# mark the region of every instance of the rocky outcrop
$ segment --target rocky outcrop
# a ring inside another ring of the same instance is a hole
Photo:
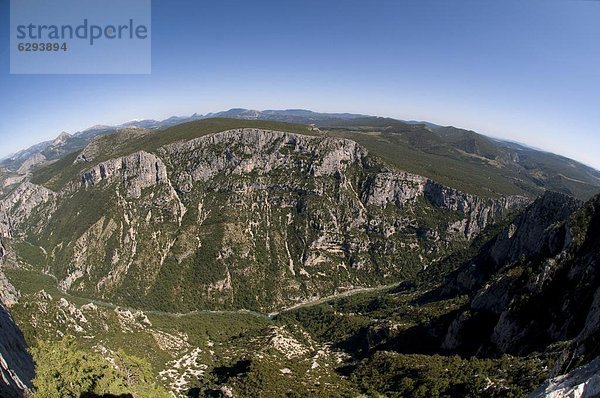
[[[541,196],[521,214],[515,218],[511,224],[504,229],[482,248],[478,255],[461,266],[449,279],[445,286],[445,294],[460,292],[471,292],[477,289],[495,273],[502,268],[516,262],[520,257],[533,258],[541,254],[555,254],[564,248],[560,245],[565,244],[558,239],[557,231],[552,228],[555,224],[565,221],[575,210],[581,206],[581,202],[568,196],[559,193],[548,191]]]
[[[255,129],[237,129],[158,147],[154,152],[140,151],[93,164],[59,194],[51,208],[58,216],[47,216],[35,237],[45,244],[51,271],[57,274],[61,288],[78,291],[128,305],[132,299],[155,305],[177,305],[179,310],[210,306],[270,310],[343,289],[389,283],[412,275],[460,245],[464,244],[524,202],[523,198],[482,199],[438,184],[428,179],[390,168],[352,140]],[[87,161],[112,153],[113,148],[102,148],[102,143],[128,142],[126,136],[98,139],[81,153]]]
[[[19,292],[15,288],[8,280],[3,272],[0,266],[0,302],[4,305],[9,308],[16,303],[19,297]]]
[[[155,155],[141,151],[128,156],[109,160],[101,163],[81,174],[81,182],[84,187],[96,186],[103,181],[113,181],[116,179],[121,183],[125,185],[127,194],[134,198],[139,198],[143,189],[159,184],[170,184],[164,163]]]
[[[0,304],[0,396],[7,398],[16,398],[23,397],[24,393],[30,391],[31,385],[31,381],[34,376],[34,365],[21,332],[16,325],[4,305]]]
[[[485,228],[501,220],[504,216],[524,207],[530,203],[530,199],[522,196],[511,196],[494,199],[483,199],[474,195],[466,194],[455,189],[446,187],[434,181],[428,180],[424,192],[425,197],[438,207],[462,213],[466,217],[450,226],[450,229],[462,234],[469,240],[480,234]]]
[[[57,194],[42,186],[34,184],[28,181],[25,181],[9,194],[0,201],[0,237],[11,237],[17,233],[23,233],[26,228],[25,225],[29,219],[34,213],[39,211],[39,206],[47,203],[53,199]],[[41,214],[34,214],[39,216]]]
[[[399,171],[397,172],[385,172],[379,173],[365,183],[362,200],[367,205],[384,206],[388,204],[394,204],[400,207],[408,203],[412,203],[418,198],[424,196],[426,184],[428,180],[424,177],[419,176],[404,172]]]
[[[402,171],[378,173],[368,184],[363,195],[363,201],[367,204],[383,206],[393,204],[400,207],[408,203],[412,203],[421,198],[438,208],[445,209],[462,214],[464,217],[448,226],[449,231],[463,235],[470,240],[479,234],[488,226],[499,220],[506,214],[521,208],[529,203],[529,199],[521,196],[513,196],[495,199],[483,199],[471,194],[467,194],[445,186],[424,177],[403,172]]]
[[[600,356],[586,365],[573,370],[567,374],[556,377],[551,379],[546,382],[539,388],[530,394],[527,398],[595,398],[600,396]]]
[[[12,228],[10,220],[6,210],[4,211],[0,210],[0,237],[4,237],[9,238],[12,236]],[[2,256],[0,256],[0,257],[4,257],[5,253],[5,249],[3,247],[2,250]]]
[[[196,181],[207,181],[221,173],[236,175],[254,173],[264,176],[275,170],[299,167],[301,171],[314,177],[335,176],[342,178],[350,167],[366,168],[373,163],[366,150],[355,142],[350,140],[299,135],[282,132],[251,129],[238,129],[224,132],[166,146],[159,151],[162,157],[171,159],[170,164],[175,171],[175,184],[178,190],[189,192]],[[470,240],[484,229],[507,213],[523,207],[530,202],[528,198],[517,196],[488,200],[447,187],[424,177],[400,171],[383,169],[359,181],[360,200],[364,205],[385,206],[389,204],[401,207],[422,198],[436,207],[460,213],[464,217],[449,226],[449,231],[461,234]],[[298,154],[305,154],[305,162],[296,163]],[[192,168],[181,169],[181,163],[194,164]],[[325,194],[316,187],[315,194]]]
[[[237,175],[253,173],[264,175],[278,169],[297,168],[302,172],[315,177],[330,176],[344,172],[351,165],[363,162],[366,158],[368,152],[354,141],[342,139],[307,136],[275,131],[252,129],[231,130],[165,146],[158,151],[160,155],[170,160],[170,164],[175,172],[176,187],[184,192],[189,190],[193,182],[206,181],[222,173]],[[304,159],[298,159],[298,154],[306,155]]]
[[[26,159],[21,165],[17,171],[17,173],[22,175],[27,174],[29,173],[32,168],[46,161],[47,160],[45,156],[43,154],[39,153],[35,153]]]
[[[62,131],[56,139],[54,139],[50,145],[53,146],[58,146],[63,145],[72,137],[69,133]]]
[[[469,305],[450,326],[443,348],[457,351],[525,354],[543,350],[551,344],[560,341],[571,341],[555,368],[555,374],[586,362],[600,354],[598,347],[600,332],[600,276],[598,269],[600,258],[597,248],[600,243],[600,195],[578,209],[579,203],[571,198],[555,193],[546,193],[487,244],[478,255],[449,278],[444,292],[467,293],[472,296]]]
[[[128,128],[120,129],[117,134],[103,135],[95,136],[85,147],[79,154],[73,163],[89,163],[94,161],[99,157],[103,157],[111,152],[120,150],[123,146],[136,139],[137,139],[149,133],[147,129],[135,127],[130,127]],[[110,129],[108,126],[104,126],[104,128]]]
[[[6,176],[0,173],[0,197],[4,195],[11,187],[24,181],[28,177],[25,175],[19,175],[12,173]]]

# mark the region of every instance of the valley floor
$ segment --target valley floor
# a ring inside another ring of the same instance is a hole
[[[202,311],[186,314],[177,314],[121,308],[111,304],[68,295],[58,289],[53,278],[33,270],[6,270],[8,278],[23,293],[18,303],[11,309],[30,345],[36,345],[38,340],[57,341],[64,335],[73,335],[80,347],[109,357],[120,349],[150,361],[159,380],[177,396],[301,397],[407,396],[481,396],[522,396],[539,386],[547,375],[550,358],[536,355],[525,358],[505,356],[498,358],[468,358],[436,355],[449,318],[465,303],[466,298],[426,302],[421,291],[398,284],[372,289],[356,290],[325,298],[269,315],[242,311]]]

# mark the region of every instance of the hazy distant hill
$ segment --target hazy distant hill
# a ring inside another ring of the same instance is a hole
[[[600,171],[565,157],[512,142],[495,139],[471,131],[450,127],[428,127],[423,124],[409,124],[392,119],[380,118],[362,118],[349,121],[341,121],[321,127],[329,130],[334,134],[351,138],[364,145],[370,150],[403,169],[438,180],[444,183],[470,192],[486,195],[524,194],[530,196],[535,196],[547,189],[561,192],[586,200],[600,191]]]
[[[480,195],[493,197],[516,194],[534,197],[546,189],[558,191],[583,199],[587,199],[600,191],[600,172],[590,167],[568,158],[515,143],[492,138],[474,132],[453,127],[443,127],[425,122],[406,122],[394,119],[344,113],[319,113],[306,110],[272,110],[258,111],[239,108],[205,115],[195,114],[189,117],[171,117],[162,121],[150,120],[136,120],[117,126],[96,126],[71,135],[62,135],[55,140],[42,143],[20,152],[0,162],[0,193],[13,183],[21,181],[20,175],[39,164],[53,161],[71,152],[83,149],[95,136],[107,134],[129,127],[140,127],[151,130],[159,130],[178,124],[200,119],[221,117],[248,120],[278,121],[319,126],[322,134],[354,139],[374,154],[404,170],[433,179],[452,187]]]

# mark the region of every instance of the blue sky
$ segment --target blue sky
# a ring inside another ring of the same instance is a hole
[[[515,140],[572,157],[600,169],[600,1],[557,1],[465,0],[413,1],[235,1],[157,0],[152,2],[152,73],[148,75],[9,75],[9,0],[0,0],[0,157],[64,131],[73,132],[97,124],[115,124],[138,118],[165,118],[169,116],[225,110],[234,107],[258,109],[304,108],[324,112],[354,112],[408,119],[415,119],[472,129],[486,134]]]

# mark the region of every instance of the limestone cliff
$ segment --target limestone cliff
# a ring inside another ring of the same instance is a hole
[[[445,294],[451,291],[471,294],[471,301],[450,326],[443,347],[447,349],[472,352],[485,352],[525,354],[546,349],[553,342],[567,341],[568,345],[553,372],[557,374],[599,356],[598,337],[600,333],[600,275],[598,271],[600,256],[597,248],[600,243],[600,195],[594,198],[582,206],[571,198],[556,193],[546,193],[485,246],[480,253],[451,276],[445,288]]]
[[[183,310],[209,306],[267,310],[355,287],[383,284],[409,277],[477,236],[482,230],[528,201],[521,197],[484,199],[387,166],[352,140],[255,129],[236,129],[161,146],[151,152],[143,150],[95,163],[90,160],[102,155],[98,143],[82,152],[90,166],[57,193],[27,181],[0,202],[1,235],[22,237],[48,255],[41,261],[60,279],[62,288],[129,304]]]
[[[15,398],[22,397],[24,393],[30,390],[31,386],[31,381],[34,375],[34,365],[21,332],[15,324],[12,318],[3,304],[0,304],[0,396],[7,398]]]

